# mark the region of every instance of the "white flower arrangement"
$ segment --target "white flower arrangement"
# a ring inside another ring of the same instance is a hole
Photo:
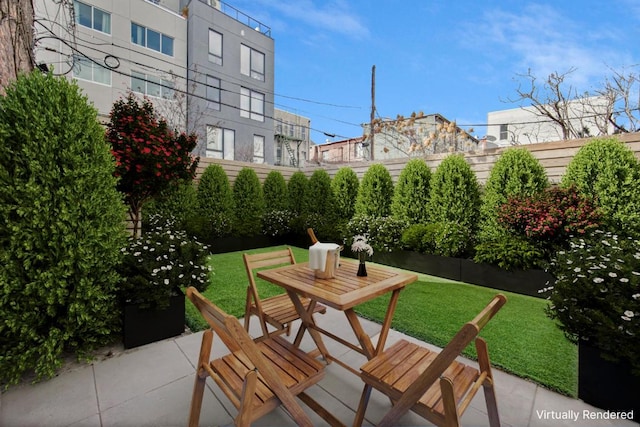
[[[355,253],[359,253],[364,252],[371,256],[372,256],[374,252],[372,247],[368,243],[368,238],[364,235],[357,235],[353,237],[353,242],[351,246],[351,251]]]

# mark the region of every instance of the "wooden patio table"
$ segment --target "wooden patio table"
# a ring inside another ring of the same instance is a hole
[[[329,354],[322,340],[321,333],[362,354],[369,360],[383,351],[400,292],[407,285],[417,280],[417,274],[402,271],[368,263],[367,268],[368,277],[357,277],[358,261],[342,258],[334,278],[321,279],[316,277],[313,271],[308,267],[308,263],[295,264],[257,272],[258,277],[285,288],[301,318],[302,324],[293,344],[299,346],[305,330],[309,331],[319,351],[327,362],[334,361],[358,376],[359,372]],[[375,349],[370,338],[365,332],[354,310],[355,306],[380,296],[389,292],[392,292],[380,333],[378,342]],[[360,345],[360,347],[318,326],[311,315],[314,305],[319,302],[344,313]],[[311,303],[306,311],[300,299],[301,296],[311,298]]]

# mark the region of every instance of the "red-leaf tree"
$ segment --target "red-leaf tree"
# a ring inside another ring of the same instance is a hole
[[[139,229],[141,208],[146,202],[177,181],[194,179],[199,158],[192,158],[191,151],[196,147],[197,139],[195,134],[176,133],[169,129],[165,120],[156,117],[152,103],[144,98],[141,102],[130,92],[126,98],[115,102],[112,109],[106,135],[111,145],[111,151],[116,160],[116,169],[114,173],[119,179],[117,188],[124,194],[130,217],[134,228],[133,232],[137,237]]]

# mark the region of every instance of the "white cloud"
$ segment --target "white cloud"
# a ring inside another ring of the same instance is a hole
[[[369,30],[363,22],[360,16],[350,8],[348,2],[341,0],[335,0],[326,2],[309,0],[259,0],[258,2],[265,7],[273,9],[281,16],[287,17],[288,27],[295,26],[296,23],[301,23],[309,26],[311,32],[316,31],[323,33],[335,33],[344,35],[356,39],[360,39],[367,38],[370,34]]]
[[[563,73],[573,68],[577,69],[568,78],[573,86],[587,90],[590,83],[601,80],[608,72],[608,66],[617,67],[628,59],[622,51],[611,47],[616,44],[620,35],[617,30],[605,24],[600,28],[592,23],[581,23],[572,17],[564,16],[556,7],[532,3],[527,5],[520,11],[493,10],[485,12],[481,30],[482,48],[490,55],[494,54],[502,61],[509,60],[514,72],[525,73],[530,68],[533,75],[543,78],[554,72]]]

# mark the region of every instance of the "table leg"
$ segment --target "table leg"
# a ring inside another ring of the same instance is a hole
[[[375,351],[372,344],[370,337],[364,331],[357,315],[354,310],[350,308],[344,311],[345,314],[360,344],[364,354],[368,360],[373,359]]]
[[[299,347],[305,331],[307,330],[307,326],[303,321],[296,335],[294,342],[294,346]],[[308,307],[306,311],[308,312],[311,317],[313,317],[313,313],[316,305],[316,301],[314,300],[310,300],[309,303]]]
[[[385,344],[387,339],[390,328],[397,304],[401,289],[395,289],[392,293],[385,316],[380,333],[378,342],[375,351],[374,356],[380,354],[384,349]]]
[[[305,309],[299,297],[295,292],[287,291],[288,294],[294,304],[297,311],[306,330],[308,330],[315,343],[326,362],[330,363],[328,356],[330,356],[326,348],[319,332],[312,327],[316,326],[311,313]],[[311,328],[307,326],[311,324]],[[296,336],[296,341],[299,339]]]

